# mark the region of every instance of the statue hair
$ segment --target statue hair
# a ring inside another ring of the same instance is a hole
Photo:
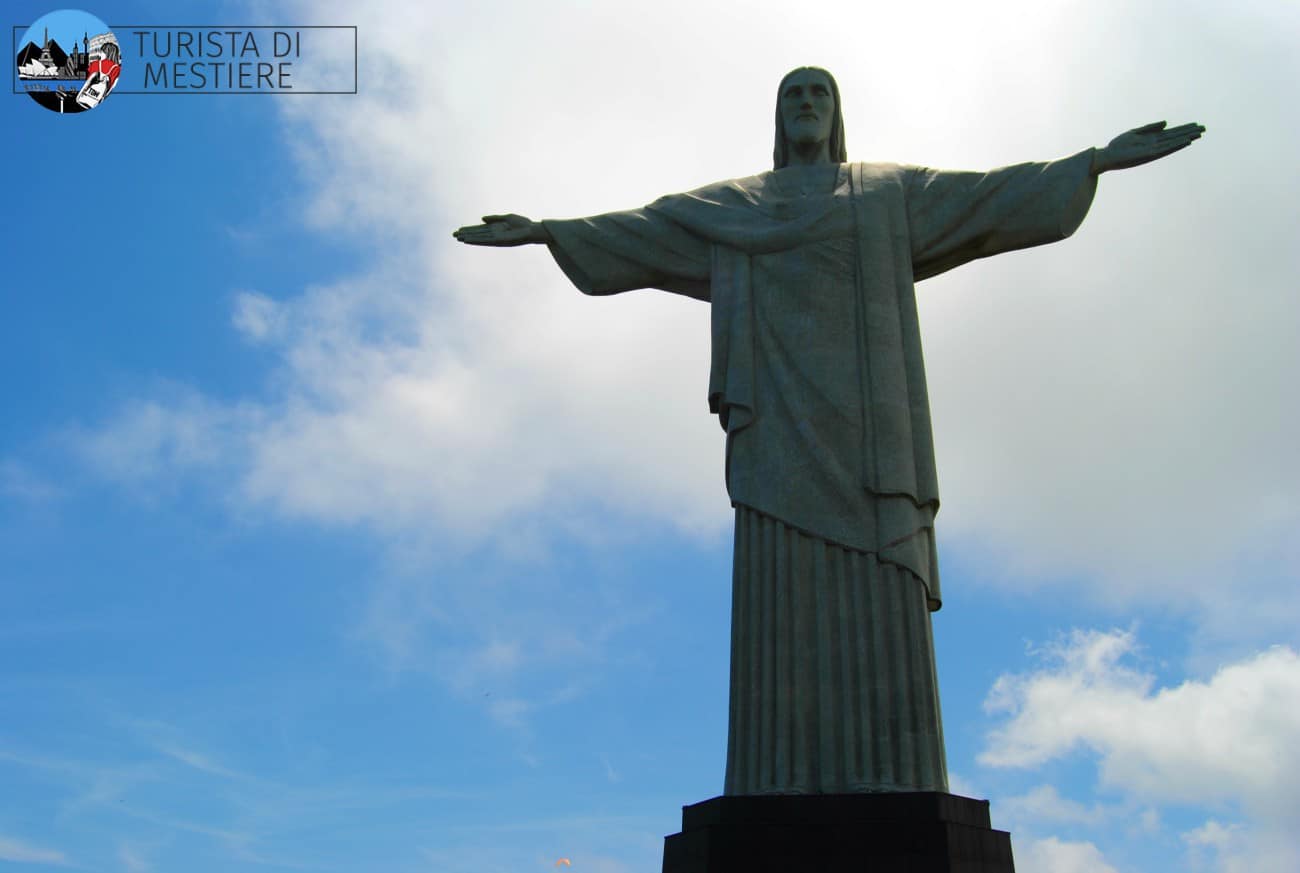
[[[824,75],[829,83],[834,102],[834,112],[828,147],[830,157],[833,162],[842,163],[847,162],[847,157],[841,99],[835,78],[825,69],[812,66],[803,66],[790,71],[783,78],[778,88],[776,104],[775,123],[774,169],[781,169],[789,164],[789,149],[785,134],[781,108],[781,98],[786,82],[792,75],[802,72],[814,72]]]

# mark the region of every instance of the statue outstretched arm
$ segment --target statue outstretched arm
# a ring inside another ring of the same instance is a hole
[[[552,239],[543,222],[533,221],[524,216],[515,214],[484,215],[483,224],[464,226],[453,232],[453,236],[463,243],[474,245],[495,246],[514,246],[538,243],[549,244]]]
[[[919,168],[909,169],[905,190],[914,279],[920,281],[976,259],[1061,240],[1071,235],[1084,219],[1098,183],[1092,170],[1097,149],[1090,149],[1057,161],[1019,164],[983,172],[954,171]]]
[[[657,288],[702,300],[710,299],[711,246],[648,207],[579,219],[535,221],[518,214],[486,215],[482,224],[462,227],[452,233],[457,240],[470,245],[503,247],[545,243],[561,269],[582,293],[604,295],[640,288]]]
[[[1095,150],[1090,171],[1094,176],[1109,171],[1134,167],[1159,159],[1188,146],[1205,132],[1205,127],[1194,122],[1167,129],[1164,120],[1145,125],[1123,133],[1113,139],[1106,147]]]

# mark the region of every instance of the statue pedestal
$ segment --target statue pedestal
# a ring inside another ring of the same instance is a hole
[[[721,796],[683,808],[682,832],[666,836],[662,873],[876,873],[1014,873],[1009,833],[991,829],[988,802],[937,792],[870,794],[741,796]]]

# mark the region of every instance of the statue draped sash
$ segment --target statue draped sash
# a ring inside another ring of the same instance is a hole
[[[757,510],[797,530],[905,568],[924,581],[929,609],[939,609],[941,597],[933,528],[939,497],[914,283],[977,258],[1064,239],[1082,223],[1095,189],[1090,149],[1058,162],[1023,164],[980,173],[946,171],[894,164],[858,163],[840,165],[834,190],[807,193],[795,184],[809,168],[788,168],[666,196],[643,208],[580,219],[545,222],[556,262],[583,293],[601,295],[654,287],[712,303],[712,356],[708,402],[727,434],[727,487],[733,503]],[[839,279],[850,284],[860,413],[854,459],[835,468],[854,471],[860,502],[800,494],[800,482],[773,474],[798,447],[765,426],[756,377],[756,270],[834,238],[853,240],[852,273]]]

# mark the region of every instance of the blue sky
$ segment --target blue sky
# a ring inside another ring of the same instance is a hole
[[[561,218],[639,205],[661,194],[761,170],[770,156],[772,91],[786,69],[811,61],[833,70],[844,94],[850,158],[973,168],[1065,156],[1156,118],[1207,124],[1206,138],[1163,163],[1104,177],[1088,220],[1070,241],[973,265],[918,286],[945,507],[938,518],[945,601],[934,622],[950,772],[957,792],[990,799],[995,826],[1010,829],[1021,872],[1292,871],[1300,861],[1293,773],[1300,769],[1299,416],[1294,396],[1300,184],[1289,167],[1300,121],[1281,83],[1297,81],[1297,18],[1271,3],[934,4],[865,13],[858,3],[793,17],[778,4],[636,7],[510,3],[454,9],[391,1],[357,12],[350,3],[116,4],[87,10],[109,23],[357,24],[362,58],[356,97],[112,97],[98,110],[62,119],[18,95],[3,102],[6,223],[0,350],[0,871],[266,870],[543,871],[567,856],[575,873],[655,871],[681,806],[720,794],[725,759],[730,537],[719,428],[706,412],[708,315],[697,302],[644,292],[593,301],[572,290],[541,247],[497,252],[455,245],[449,231],[492,211]],[[27,25],[50,9],[16,1],[8,24]]]

